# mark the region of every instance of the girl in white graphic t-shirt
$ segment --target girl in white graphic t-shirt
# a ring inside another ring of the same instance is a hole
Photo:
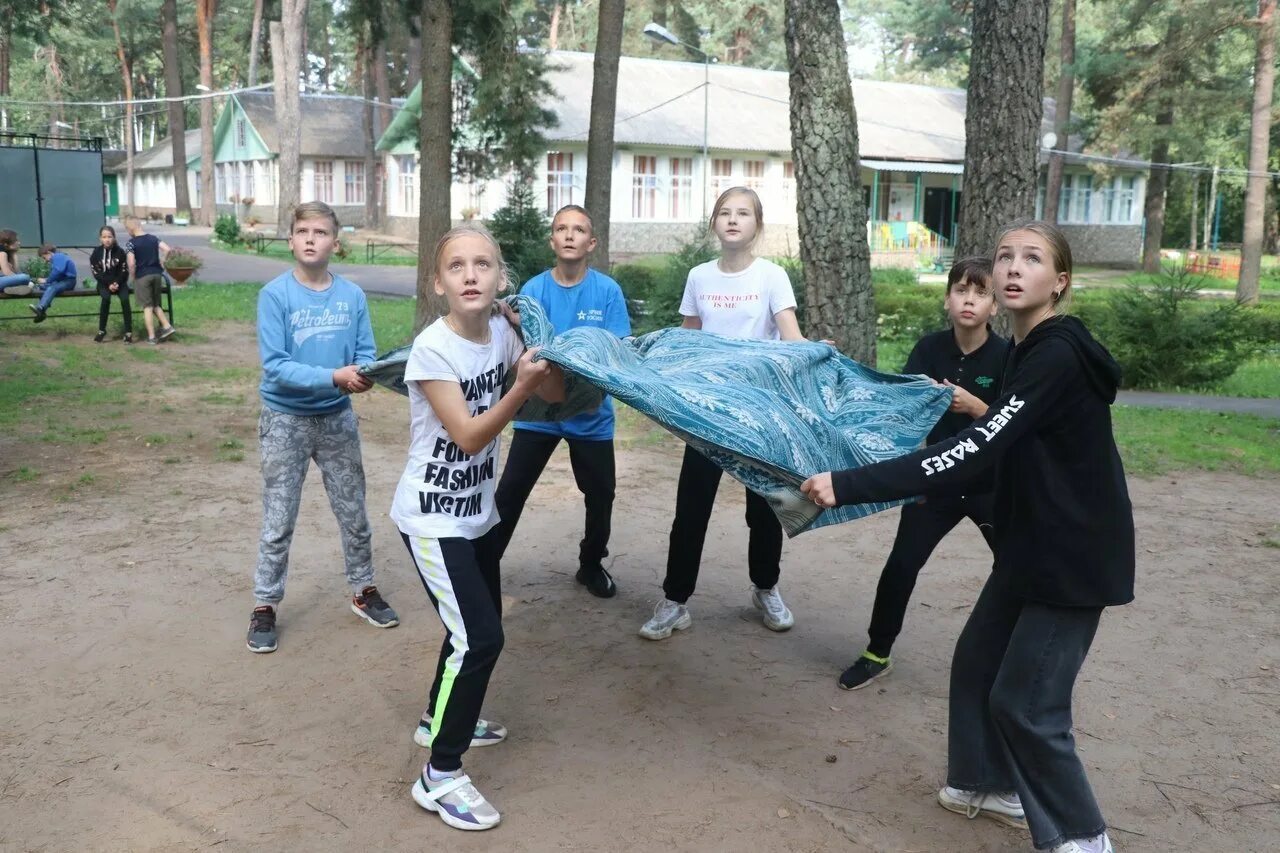
[[[709,225],[721,244],[721,257],[690,270],[680,309],[684,327],[732,337],[760,340],[804,340],[796,316],[796,299],[788,276],[780,266],[753,254],[753,246],[763,230],[761,201],[749,187],[733,187],[719,195]],[[706,534],[722,470],[687,445],[681,469],[663,587],[665,597],[639,632],[646,639],[661,640],[692,624],[686,603],[694,591]],[[784,632],[795,622],[778,589],[783,534],[780,524],[763,497],[746,490],[746,519],[749,529],[748,561],[753,606],[762,611],[765,627]]]
[[[431,749],[431,757],[411,791],[415,801],[457,829],[482,830],[496,826],[501,817],[462,773],[461,756],[471,746],[486,746],[505,739],[505,727],[479,718],[489,679],[503,645],[498,557],[491,532],[499,520],[493,500],[501,431],[533,393],[553,402],[564,399],[563,374],[547,361],[533,361],[537,349],[525,351],[519,334],[494,308],[498,291],[507,288],[509,273],[493,235],[479,226],[460,226],[443,236],[435,248],[436,293],[446,298],[450,311],[416,336],[404,373],[410,396],[411,435],[409,458],[395,495],[391,513],[446,631],[427,709],[414,735],[415,742]],[[513,387],[504,395],[503,382],[509,370],[517,371]]]

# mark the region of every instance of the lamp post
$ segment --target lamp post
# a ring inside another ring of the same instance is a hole
[[[703,86],[704,98],[702,161],[702,220],[707,219],[707,195],[709,168],[708,143],[709,87],[709,66],[712,60],[711,56],[697,47],[684,42],[666,28],[655,22],[650,22],[643,29],[643,35],[658,43],[682,47],[702,57],[704,66],[704,82]]]

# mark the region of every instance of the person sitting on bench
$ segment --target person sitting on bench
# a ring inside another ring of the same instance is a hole
[[[39,302],[29,306],[35,316],[34,322],[39,323],[44,321],[48,309],[52,302],[59,294],[75,288],[77,272],[76,266],[69,256],[57,250],[53,243],[44,243],[39,250],[39,256],[51,265],[49,275],[42,282],[43,286]]]
[[[31,277],[18,271],[16,257],[20,244],[19,238],[15,231],[3,228],[0,232],[0,291],[4,291],[10,288],[27,288],[16,292],[19,296],[30,293]]]

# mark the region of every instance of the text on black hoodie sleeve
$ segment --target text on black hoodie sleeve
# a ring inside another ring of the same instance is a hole
[[[900,457],[864,467],[834,472],[833,484],[837,506],[895,500],[964,485],[993,467],[1001,454],[1020,437],[1034,428],[1049,413],[1071,375],[1079,369],[1076,357],[1069,344],[1051,339],[1039,343],[1014,370],[1001,397],[992,404],[985,415],[953,437]]]

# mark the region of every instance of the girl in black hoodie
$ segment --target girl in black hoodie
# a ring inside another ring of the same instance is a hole
[[[1058,314],[1071,283],[1071,250],[1060,229],[1045,222],[1010,225],[999,236],[994,261],[995,294],[1012,319],[1013,335],[1000,398],[973,425],[949,439],[884,463],[811,477],[801,488],[821,507],[905,499],[961,485],[995,466],[994,568],[956,645],[951,674],[947,784],[938,795],[942,806],[972,817],[982,814],[1016,826],[1029,826],[1035,847],[1061,853],[1112,853],[1103,819],[1073,745],[1071,693],[1105,607],[1126,604],[1133,599],[1135,551],[1132,510],[1109,415],[1120,377],[1120,367],[1077,318]]]
[[[127,255],[117,243],[114,228],[105,224],[99,231],[100,246],[95,248],[90,257],[91,269],[97,283],[97,288],[100,298],[99,329],[93,341],[100,343],[104,341],[107,333],[107,324],[112,296],[118,296],[121,304],[124,328],[124,341],[132,344],[132,320],[128,286]]]

